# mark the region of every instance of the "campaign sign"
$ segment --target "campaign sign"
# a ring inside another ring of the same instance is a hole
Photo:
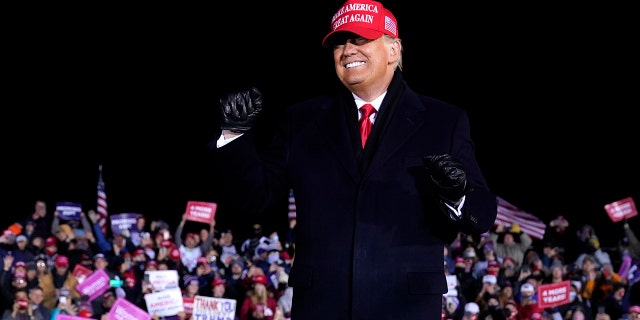
[[[196,295],[194,301],[192,319],[205,319],[228,320],[235,320],[236,300],[232,299],[218,298]]]
[[[93,272],[92,270],[80,264],[76,264],[71,274],[75,277],[79,284],[82,284],[87,277]]]
[[[105,271],[101,269],[97,269],[82,282],[76,285],[76,289],[83,295],[89,296],[89,301],[93,301],[97,297],[106,291],[110,288],[109,275]]]
[[[189,319],[193,312],[194,297],[186,297],[186,296],[181,299],[183,299],[183,303],[184,311]]]
[[[58,218],[62,220],[81,220],[81,216],[82,208],[80,203],[68,202],[56,202],[56,211],[58,211]]]
[[[570,282],[571,281],[567,280],[559,283],[541,284],[538,288],[538,304],[539,308],[543,309],[548,308],[553,308],[557,306],[566,304],[570,303]]]
[[[208,202],[188,201],[186,209],[187,220],[209,224],[214,220],[217,207],[217,203]]]
[[[140,214],[132,213],[120,213],[122,214],[111,215],[109,218],[111,222],[111,230],[114,235],[118,234],[122,234],[122,231],[126,230],[130,230],[132,231],[137,230],[137,219]]]
[[[177,270],[149,270],[144,273],[145,280],[149,282],[152,286],[154,291],[162,291],[166,289],[170,289],[179,287],[179,276]]]
[[[613,222],[617,222],[621,220],[630,218],[637,215],[638,213],[636,208],[632,196],[624,199],[605,205],[605,209],[608,215]]]
[[[180,288],[174,288],[172,289],[166,290],[159,292],[149,293],[144,296],[148,313],[154,315],[156,314],[161,317],[171,316],[184,311],[182,294]]]
[[[129,320],[133,319],[140,320],[150,320],[152,319],[151,315],[127,300],[119,297],[110,309],[107,318],[109,320]]]

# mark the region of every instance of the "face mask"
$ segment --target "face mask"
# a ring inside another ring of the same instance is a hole
[[[270,264],[272,264],[278,261],[279,257],[279,253],[278,252],[274,252],[269,254],[267,260]]]
[[[574,301],[577,295],[578,294],[574,291],[571,291],[570,294],[570,301]]]

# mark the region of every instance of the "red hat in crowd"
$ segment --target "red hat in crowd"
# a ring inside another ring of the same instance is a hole
[[[262,275],[254,275],[252,278],[252,282],[255,284],[261,284],[266,285],[268,284],[268,280],[267,280],[266,276]]]
[[[207,259],[208,258],[200,256],[202,257],[198,257],[196,265],[197,263],[197,265],[204,264],[208,264],[208,263]]]
[[[180,260],[181,257],[180,252],[178,248],[172,248],[169,254],[170,259],[176,260]]]
[[[214,287],[218,285],[226,285],[226,281],[225,280],[220,278],[217,278],[213,280],[211,285],[213,286],[211,287]]]
[[[50,236],[46,238],[45,243],[45,247],[57,245],[57,240],[54,236]]]
[[[55,259],[55,266],[62,267],[68,267],[69,263],[69,260],[67,256],[63,255],[58,255]]]
[[[158,263],[154,260],[150,260],[146,262],[145,266],[146,268],[150,267],[153,267],[157,268],[158,267]]]
[[[86,309],[83,309],[79,311],[78,314],[79,317],[87,318],[91,318],[92,316],[92,312],[90,310]]]

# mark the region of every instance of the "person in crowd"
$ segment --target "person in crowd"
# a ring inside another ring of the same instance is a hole
[[[494,245],[492,241],[488,241],[483,244],[481,252],[482,252],[481,258],[479,258],[474,265],[473,274],[476,279],[481,279],[487,272],[487,268],[490,262],[500,263],[499,262],[495,254]]]
[[[623,227],[624,234],[620,240],[618,246],[618,250],[623,258],[625,256],[630,256],[632,260],[639,261],[640,259],[640,242],[638,238],[631,228],[628,222],[625,219]]]
[[[76,287],[78,283],[76,277],[72,274],[72,270],[69,269],[69,261],[67,256],[63,255],[58,255],[55,260],[54,269],[49,274],[52,278],[53,285],[57,292],[61,290],[65,289],[69,291],[69,299],[73,299],[77,300],[81,297],[80,293]]]
[[[554,250],[556,254],[563,254],[571,243],[573,239],[573,234],[568,220],[564,216],[560,215],[554,219],[550,221],[547,225],[541,242],[546,245],[550,248]],[[569,261],[574,261],[578,256],[571,256]]]
[[[55,264],[55,260],[59,254],[58,249],[58,239],[54,236],[49,236],[45,239],[45,243],[44,246],[45,250],[44,252],[46,255],[47,261],[47,265],[50,270],[53,270]]]
[[[443,312],[442,319],[448,320],[461,319],[464,311],[463,309],[464,303],[461,303],[460,299],[457,296],[454,295],[450,296],[443,296]]]
[[[574,263],[579,266],[582,265],[582,259],[587,256],[592,256],[595,260],[596,265],[598,268],[607,263],[612,263],[610,255],[600,247],[600,240],[596,233],[595,229],[590,224],[584,224],[578,232],[571,251],[578,255]]]
[[[528,282],[522,284],[516,299],[518,314],[521,319],[528,319],[535,313],[540,313],[545,311],[539,307],[536,294],[536,289],[534,285]]]
[[[519,224],[515,223],[506,224],[502,223],[496,226],[495,230],[491,232],[490,237],[494,244],[495,255],[496,255],[498,259],[503,259],[508,256],[515,260],[517,268],[521,267],[524,263],[525,254],[532,244],[533,240],[528,234],[521,231]]]
[[[633,305],[629,307],[628,312],[628,319],[631,320],[636,320],[640,319],[640,305]]]
[[[254,217],[279,201],[288,199],[290,189],[295,194],[297,214],[295,263],[292,267],[288,283],[295,289],[292,317],[302,319],[390,318],[419,319],[433,318],[441,314],[442,296],[447,290],[444,272],[431,272],[442,269],[441,251],[444,243],[450,243],[460,230],[472,235],[487,232],[494,223],[497,213],[496,196],[491,193],[477,163],[468,118],[465,111],[446,102],[422,95],[412,90],[403,78],[402,46],[396,17],[379,2],[366,0],[344,2],[334,16],[331,30],[321,42],[332,54],[336,76],[343,85],[333,93],[293,105],[281,118],[283,124],[262,148],[258,148],[253,130],[262,111],[262,93],[256,88],[230,93],[220,100],[221,132],[211,142],[224,191],[223,202],[232,210]]]
[[[24,235],[18,235],[15,239],[15,246],[11,250],[12,254],[14,258],[14,263],[21,262],[25,263],[29,261],[34,261],[34,256],[32,252],[28,247],[28,238]]]
[[[237,305],[241,304],[246,294],[247,287],[245,285],[245,278],[247,271],[245,268],[245,264],[242,257],[238,257],[237,259],[230,263],[230,272],[225,274],[224,279],[226,283],[226,287],[225,291],[229,296],[237,301]]]
[[[47,307],[43,304],[44,298],[44,292],[42,288],[38,286],[28,289],[28,297],[29,303],[33,309],[34,314],[36,313],[40,313],[43,319],[50,319],[52,310]]]
[[[100,296],[92,301],[91,302],[93,313],[93,318],[98,319],[102,319],[103,316],[108,314],[111,308],[114,304],[117,298],[117,297],[113,288],[111,288],[106,291]]]
[[[574,311],[577,310],[581,310],[586,317],[586,319],[591,319],[591,305],[590,301],[586,300],[582,297],[581,292],[583,285],[581,281],[576,279],[577,280],[570,280],[570,292],[569,296],[570,302],[567,304],[562,305],[558,307],[558,311],[563,317],[563,319],[571,319]]]
[[[272,320],[277,306],[277,302],[267,289],[268,281],[264,275],[256,275],[251,278],[252,286],[240,307],[239,319],[242,320],[263,319],[268,320]]]
[[[611,319],[622,319],[623,314],[625,314],[626,306],[623,305],[625,293],[626,293],[626,286],[620,283],[616,283],[613,287],[610,293],[605,297],[601,303],[596,303],[595,305],[604,307],[604,312],[609,315]]]
[[[243,241],[240,247],[240,251],[243,256],[249,261],[253,260],[255,256],[256,250],[259,244],[263,242],[268,239],[264,234],[263,228],[260,223],[253,223],[251,230],[251,236]]]
[[[62,293],[58,299],[56,307],[52,309],[51,315],[51,319],[58,319],[58,315],[65,315],[73,317],[78,315],[78,311],[79,311],[78,307],[76,303],[72,297],[63,294]]]
[[[4,308],[2,315],[2,320],[48,320],[40,312],[36,312],[30,303],[28,297],[27,291],[23,289],[24,290],[18,290],[14,292],[12,297],[10,300],[11,304],[11,308]]]
[[[211,292],[211,284],[214,279],[223,277],[220,273],[216,272],[211,266],[209,260],[208,262],[206,257],[200,257],[197,261],[197,265],[195,271],[195,275],[198,279],[200,284],[199,289],[200,294],[205,295]]]
[[[141,214],[136,217],[136,222],[135,227],[129,230],[129,236],[128,238],[136,248],[142,246],[142,240],[146,235],[150,234],[150,226],[146,223],[147,221],[146,217]]]
[[[34,234],[38,235],[44,238],[48,237],[51,233],[52,216],[48,214],[46,201],[40,200],[36,200],[34,204],[34,210],[30,217],[25,223],[26,224],[30,223],[30,220],[34,225]]]
[[[220,253],[220,260],[224,265],[225,269],[228,269],[230,262],[236,259],[239,255],[239,250],[234,242],[234,238],[233,234],[231,230],[225,230],[227,231],[221,232],[218,244],[213,248]]]
[[[464,306],[464,314],[462,315],[462,319],[465,320],[473,320],[477,319],[480,312],[480,308],[478,304],[474,302],[467,302]]]
[[[208,237],[199,242],[195,233],[188,232],[184,239],[184,244],[182,241],[182,232],[187,219],[187,214],[184,213],[180,222],[176,229],[174,237],[175,241],[175,245],[179,248],[180,254],[181,264],[186,267],[188,273],[193,273],[196,267],[198,258],[203,256],[211,247],[214,235],[215,220],[211,220]]]

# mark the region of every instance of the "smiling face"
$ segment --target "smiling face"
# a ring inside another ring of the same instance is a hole
[[[334,63],[336,73],[341,82],[351,91],[366,101],[371,101],[386,91],[395,71],[400,56],[401,46],[399,39],[383,36],[374,40],[369,40],[352,33],[346,32],[342,34],[334,36],[332,40]]]

